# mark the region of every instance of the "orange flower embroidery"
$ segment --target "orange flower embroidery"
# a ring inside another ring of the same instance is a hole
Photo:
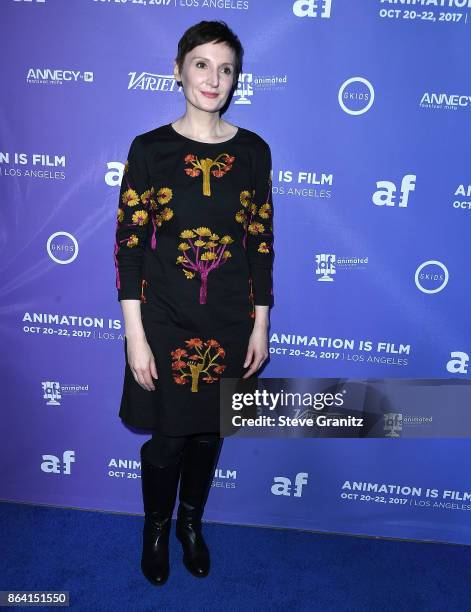
[[[211,196],[210,178],[211,174],[216,178],[220,178],[232,169],[232,166],[236,158],[226,153],[222,153],[215,159],[208,158],[200,159],[191,153],[185,156],[184,160],[186,164],[191,164],[191,168],[184,168],[186,174],[191,177],[196,177],[203,173],[203,195],[207,196]]]
[[[176,384],[183,385],[191,381],[191,392],[197,392],[200,379],[209,384],[218,380],[225,369],[227,365],[220,363],[216,360],[224,358],[226,353],[217,340],[211,339],[204,341],[200,338],[192,338],[185,341],[186,349],[180,347],[170,352],[172,359],[172,371],[174,380]],[[191,354],[186,350],[191,348]]]

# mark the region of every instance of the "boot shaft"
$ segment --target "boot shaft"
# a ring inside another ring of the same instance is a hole
[[[182,462],[182,454],[173,462],[163,467],[156,466],[147,461],[145,454],[145,448],[148,443],[147,441],[141,448],[141,483],[144,512],[146,516],[152,517],[152,522],[164,522],[166,519],[171,520],[176,501],[176,497]]]

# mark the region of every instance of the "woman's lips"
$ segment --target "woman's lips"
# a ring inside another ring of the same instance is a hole
[[[218,97],[219,94],[215,93],[205,92],[201,92],[204,96],[210,98],[214,98]]]

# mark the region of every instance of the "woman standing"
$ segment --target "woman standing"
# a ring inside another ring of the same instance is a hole
[[[117,219],[115,251],[116,281],[124,318],[126,366],[120,416],[127,425],[153,430],[153,436],[141,447],[141,479],[145,515],[141,567],[145,577],[158,586],[165,583],[169,573],[168,540],[178,484],[180,479],[176,534],[182,545],[184,564],[193,575],[201,577],[209,574],[209,551],[202,534],[201,520],[222,444],[219,434],[219,381],[222,377],[247,378],[256,372],[268,356],[268,312],[273,303],[272,279],[273,255],[271,156],[269,145],[253,131],[231,125],[219,117],[235,91],[242,68],[243,49],[238,38],[223,21],[203,21],[189,28],[179,42],[173,75],[182,86],[186,101],[186,113],[173,123],[166,124],[134,138],[124,168]]]

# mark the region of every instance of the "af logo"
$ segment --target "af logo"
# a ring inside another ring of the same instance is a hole
[[[296,0],[292,5],[293,14],[298,17],[315,17],[328,18],[331,16],[332,0]]]
[[[275,484],[272,485],[271,490],[272,494],[277,495],[300,497],[302,496],[302,490],[303,486],[307,484],[308,473],[301,472],[296,474],[295,481],[294,489],[294,493],[292,495],[292,482],[290,478],[281,476],[274,477]]]
[[[447,362],[446,368],[448,372],[455,374],[467,374],[470,356],[466,353],[461,351],[454,351],[449,355],[453,358]]]
[[[416,175],[408,174],[408,175],[403,176],[398,199],[398,188],[394,182],[385,180],[381,181],[377,181],[376,185],[379,189],[373,193],[372,200],[375,205],[380,206],[388,206],[392,207],[397,204],[400,207],[407,207],[410,193],[415,190]]]
[[[43,460],[41,464],[41,470],[46,473],[63,474],[71,475],[71,463],[75,462],[75,452],[71,450],[67,450],[63,452],[62,460],[58,457],[54,455],[42,455]]]

